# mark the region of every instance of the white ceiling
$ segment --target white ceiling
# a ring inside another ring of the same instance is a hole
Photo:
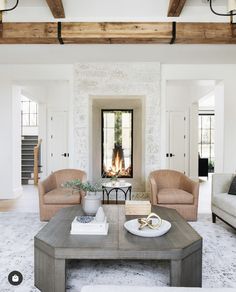
[[[65,21],[170,21],[174,19],[166,18],[169,0],[86,0],[63,0],[66,17]],[[4,13],[4,21],[54,21],[49,9],[46,4],[46,0],[20,0],[19,6],[13,12]],[[215,16],[210,10],[208,0],[187,0],[187,1],[180,18],[176,18],[177,21],[228,21],[223,17]],[[213,3],[217,11],[222,12],[226,12],[226,8],[227,0],[214,0]],[[7,6],[10,7],[14,5],[16,0],[7,0]]]
[[[160,62],[166,64],[236,64],[236,49],[234,45],[0,45],[0,64],[73,64],[79,62]]]
[[[208,95],[207,96],[202,98],[202,99],[199,100],[199,107],[202,108],[214,108],[215,106],[215,97],[213,93]]]

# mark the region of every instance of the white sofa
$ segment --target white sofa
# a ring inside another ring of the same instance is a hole
[[[132,286],[121,286],[101,285],[97,285],[93,286],[84,286],[81,290],[81,292],[235,292],[236,288],[186,288],[166,287],[152,287]]]
[[[216,221],[216,217],[217,217],[234,228],[236,228],[236,195],[229,195],[228,193],[232,180],[235,175],[236,174],[214,174],[212,178],[212,201],[211,205],[212,213],[212,219],[214,224]]]

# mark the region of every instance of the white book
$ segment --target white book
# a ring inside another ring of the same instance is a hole
[[[85,234],[102,235],[106,235],[108,232],[109,224],[107,223],[107,219],[106,216],[104,222],[97,222],[94,217],[94,219],[91,222],[87,223],[82,223],[77,220],[77,217],[75,217],[71,224],[71,234]]]

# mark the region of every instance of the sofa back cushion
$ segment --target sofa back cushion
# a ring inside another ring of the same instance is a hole
[[[229,189],[228,194],[235,195],[236,195],[236,176],[235,176],[232,181]]]

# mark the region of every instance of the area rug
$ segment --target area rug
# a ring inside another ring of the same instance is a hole
[[[0,213],[0,292],[20,291],[28,292],[39,291],[34,287],[33,280],[33,236],[46,224],[39,221],[38,214],[32,213]],[[169,286],[169,266],[167,262],[115,261],[83,261],[79,262],[71,260],[67,274],[67,292],[79,292],[82,286],[89,284],[137,285],[152,286]],[[203,238],[203,287],[211,287],[215,288],[226,287],[231,287],[236,288],[236,231],[219,221],[215,224],[211,223],[210,215],[205,215],[201,214],[197,222],[190,223],[199,233]],[[15,288],[8,283],[7,276],[12,270],[18,270],[23,274],[24,280],[21,285]]]

